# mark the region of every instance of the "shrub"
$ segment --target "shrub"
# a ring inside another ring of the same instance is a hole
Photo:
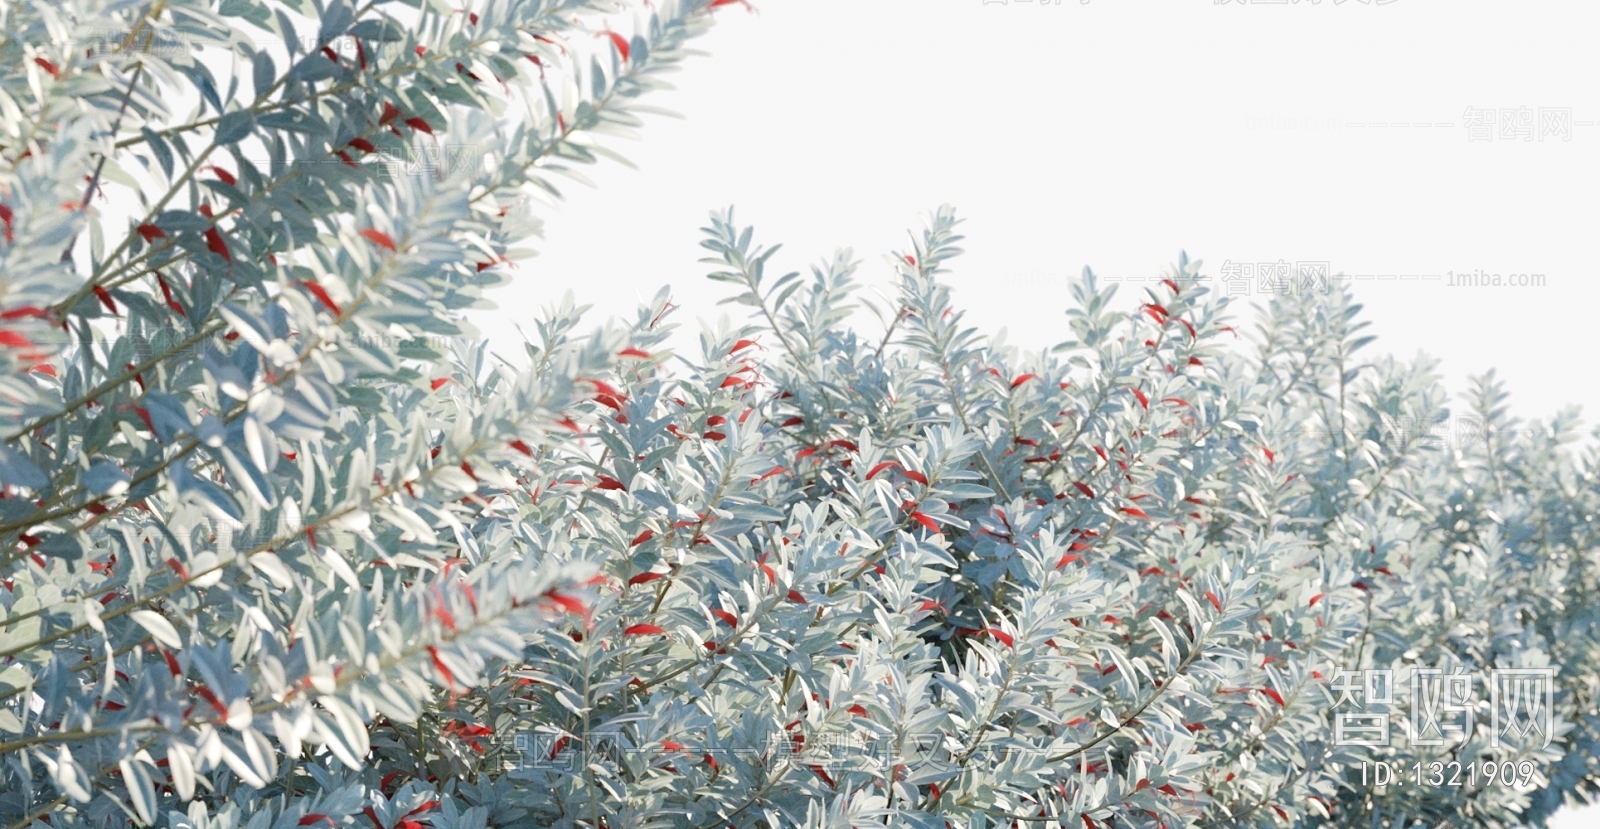
[[[638,103],[728,0],[656,1],[630,35],[605,27],[606,0],[515,0],[472,10],[223,3],[8,8],[0,259],[3,588],[0,592],[0,813],[10,825],[331,826],[952,826],[1515,825],[1596,791],[1595,456],[1572,457],[1572,417],[1521,428],[1489,376],[1468,401],[1474,440],[1438,440],[1449,413],[1428,362],[1361,361],[1357,305],[1336,285],[1274,300],[1247,346],[1195,263],[1183,258],[1128,315],[1090,272],[1075,282],[1068,343],[1027,354],[968,329],[940,277],[958,251],[955,214],[942,208],[891,262],[894,284],[877,326],[862,326],[855,259],[846,251],[803,273],[769,274],[773,254],[729,213],[713,214],[702,245],[750,319],[703,328],[697,356],[672,354],[673,306],[664,290],[630,322],[585,334],[571,298],[539,318],[522,368],[491,360],[467,319],[537,225],[525,200],[558,193],[551,176],[610,153],[592,139],[637,126]],[[1392,667],[1403,704],[1416,668],[1462,670],[1477,678],[1477,721],[1456,744],[1353,747],[1333,739],[1340,670]],[[1553,668],[1551,739],[1493,739],[1486,671]],[[1517,770],[1514,782],[1374,787],[1362,776],[1380,759],[1404,776],[1452,761]],[[201,111],[175,114],[176,89],[194,89]],[[273,32],[288,49],[257,48],[246,31]],[[124,219],[100,188],[138,204]]]

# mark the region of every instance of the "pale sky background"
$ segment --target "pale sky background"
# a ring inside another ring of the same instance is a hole
[[[512,324],[571,290],[594,308],[592,322],[631,312],[665,283],[672,286],[687,349],[699,329],[692,322],[746,309],[714,305],[728,287],[705,280],[698,231],[710,210],[735,205],[763,242],[783,242],[776,273],[805,268],[840,247],[854,247],[868,284],[887,284],[883,254],[901,248],[926,211],[949,201],[965,216],[965,250],[948,279],[972,322],[1024,347],[1044,348],[1065,338],[1066,277],[1089,265],[1129,298],[1185,249],[1215,279],[1225,263],[1324,261],[1336,272],[1373,277],[1354,283],[1378,340],[1370,353],[1437,356],[1453,394],[1469,375],[1497,367],[1520,417],[1545,419],[1566,404],[1581,404],[1594,424],[1600,393],[1588,366],[1600,278],[1592,243],[1600,226],[1600,48],[1600,3],[1420,0],[1217,4],[1211,0],[1010,0],[755,0],[759,15],[731,7],[675,81],[680,89],[648,101],[684,114],[682,121],[650,116],[642,141],[616,144],[640,169],[608,163],[587,171],[597,190],[571,185],[564,206],[549,215],[540,257],[523,263],[479,322],[504,356],[521,352]],[[1544,287],[1449,287],[1447,273],[1543,274]],[[1559,829],[1600,826],[1600,808],[1559,817]],[[1489,133],[1474,137],[1469,110],[1491,110]]]
[[[1129,300],[1184,249],[1216,280],[1226,263],[1321,261],[1352,277],[1378,340],[1370,353],[1438,356],[1453,394],[1470,374],[1497,367],[1519,416],[1546,418],[1568,403],[1600,412],[1600,390],[1583,364],[1600,289],[1600,269],[1588,243],[1599,227],[1600,79],[1600,4],[1484,0],[1300,1],[1279,4],[1174,0],[1033,2],[984,0],[756,0],[758,15],[730,7],[674,81],[679,89],[648,101],[684,114],[682,121],[648,115],[641,142],[613,142],[639,169],[608,163],[586,170],[598,189],[568,184],[566,202],[549,216],[540,257],[524,262],[479,321],[502,355],[520,351],[512,324],[572,289],[600,323],[670,283],[682,323],[744,310],[715,304],[728,287],[705,280],[698,239],[708,211],[734,204],[762,241],[786,243],[777,270],[805,269],[838,247],[853,247],[869,284],[888,284],[883,254],[901,248],[926,211],[950,201],[964,217],[965,250],[948,279],[972,322],[1025,347],[1043,348],[1065,338],[1066,277],[1089,265]],[[1543,274],[1544,287],[1449,287],[1448,273]],[[1468,109],[1488,111],[1487,140],[1474,140]],[[1524,140],[1515,124],[1523,106],[1532,123]],[[679,347],[690,347],[698,326],[689,323]]]

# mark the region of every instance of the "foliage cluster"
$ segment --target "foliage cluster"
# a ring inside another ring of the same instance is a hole
[[[9,826],[364,827],[1074,826],[1516,825],[1597,791],[1596,461],[1573,453],[1573,418],[1522,427],[1490,376],[1468,400],[1476,440],[1439,441],[1450,412],[1427,362],[1362,361],[1358,308],[1342,289],[1278,299],[1244,340],[1194,263],[1182,258],[1129,315],[1086,270],[1068,312],[1069,341],[1028,354],[966,327],[942,280],[959,242],[954,213],[941,208],[891,261],[892,290],[870,304],[847,250],[803,273],[768,273],[775,253],[723,212],[704,231],[712,274],[752,316],[701,330],[698,356],[671,353],[672,304],[664,291],[628,322],[586,333],[571,299],[539,318],[521,367],[492,359],[467,320],[538,228],[531,205],[640,124],[641,102],[729,0],[491,0],[460,11],[435,3],[71,0],[0,8],[0,484],[0,816]],[[1494,745],[1484,702],[1465,745],[1336,746],[1329,724],[1335,670],[1391,667],[1486,671],[1553,668],[1554,740]],[[1358,778],[1361,762],[1426,763],[1442,758],[1536,763],[1531,784],[1375,789]]]

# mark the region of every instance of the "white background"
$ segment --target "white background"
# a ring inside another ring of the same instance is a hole
[[[550,215],[541,257],[525,262],[481,323],[509,357],[518,338],[510,324],[571,289],[601,317],[626,312],[670,282],[684,322],[721,315],[725,287],[705,280],[698,231],[709,211],[733,204],[762,240],[785,242],[778,271],[805,268],[843,245],[854,248],[869,284],[887,282],[883,253],[906,247],[906,234],[928,210],[949,201],[965,216],[966,250],[950,279],[972,322],[990,331],[1007,326],[1013,344],[1043,348],[1064,338],[1065,277],[1089,265],[1103,278],[1122,280],[1127,302],[1184,249],[1215,279],[1224,263],[1324,261],[1345,275],[1436,275],[1441,278],[1355,282],[1381,353],[1440,357],[1452,392],[1462,391],[1468,375],[1497,367],[1520,416],[1547,418],[1566,403],[1600,411],[1600,389],[1587,370],[1600,274],[1589,244],[1600,225],[1600,108],[1597,4],[1484,0],[1417,0],[1215,4],[1210,0],[998,2],[977,0],[757,0],[758,15],[730,6],[675,81],[680,89],[649,100],[687,116],[683,121],[650,116],[642,141],[615,143],[640,169],[606,163],[587,171],[598,189],[570,184],[565,205]],[[1526,107],[1535,120],[1533,139],[1470,140],[1467,108],[1495,111]],[[1445,273],[1544,274],[1545,287],[1447,287]],[[1540,135],[1540,108],[1570,110],[1570,140]]]
[[[1600,386],[1590,378],[1600,281],[1593,245],[1600,225],[1600,48],[1600,3],[1422,0],[1215,4],[1210,0],[1065,0],[1059,3],[965,0],[755,0],[759,15],[731,7],[675,81],[680,90],[650,100],[687,116],[683,122],[651,117],[642,142],[618,145],[641,169],[605,164],[589,172],[599,189],[571,186],[566,204],[550,215],[541,256],[523,263],[480,322],[508,358],[519,350],[512,325],[571,289],[601,317],[626,313],[669,282],[683,323],[742,310],[714,305],[728,287],[704,280],[698,229],[709,211],[734,204],[762,241],[786,243],[777,271],[804,268],[842,246],[855,248],[867,283],[886,284],[882,254],[906,248],[906,234],[929,209],[950,201],[967,217],[965,249],[949,279],[971,322],[1037,349],[1064,340],[1065,280],[1086,266],[1125,283],[1125,300],[1186,249],[1214,279],[1225,262],[1325,261],[1348,275],[1440,275],[1436,280],[1359,280],[1355,290],[1379,339],[1370,353],[1437,357],[1452,392],[1462,391],[1466,376],[1497,367],[1520,417],[1546,418],[1568,403],[1600,411]],[[1466,110],[1522,108],[1534,116],[1533,136],[1471,140]],[[1448,287],[1444,273],[1544,274],[1545,287]],[[1570,138],[1541,134],[1540,108],[1570,110]],[[1562,827],[1600,826],[1600,811],[1566,815]]]

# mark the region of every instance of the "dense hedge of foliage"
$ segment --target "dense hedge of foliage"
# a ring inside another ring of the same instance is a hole
[[[538,225],[529,200],[559,195],[553,178],[608,153],[594,138],[631,132],[646,94],[728,0],[495,0],[458,10],[435,4],[75,0],[0,8],[0,484],[0,820],[21,826],[356,827],[1088,826],[1518,825],[1597,791],[1596,456],[1574,454],[1573,418],[1522,426],[1489,376],[1453,416],[1429,364],[1362,358],[1356,305],[1338,285],[1302,286],[1246,326],[1183,259],[1128,313],[1085,271],[1059,347],[1029,354],[971,330],[940,280],[958,249],[954,213],[941,208],[891,261],[891,286],[872,321],[850,252],[783,275],[729,211],[705,228],[711,274],[751,316],[703,328],[694,355],[669,350],[676,310],[664,290],[630,322],[588,331],[571,299],[540,315],[522,367],[491,359],[467,320]],[[1414,668],[1463,670],[1476,678],[1476,721],[1459,742],[1418,746],[1400,726]],[[1395,669],[1395,739],[1385,748],[1336,741],[1339,669]],[[1496,740],[1487,692],[1493,669],[1552,669],[1550,739]],[[1532,771],[1466,784],[1376,787],[1365,775],[1380,760],[1402,771],[1450,761]],[[1441,428],[1466,423],[1470,439],[1441,439]]]

